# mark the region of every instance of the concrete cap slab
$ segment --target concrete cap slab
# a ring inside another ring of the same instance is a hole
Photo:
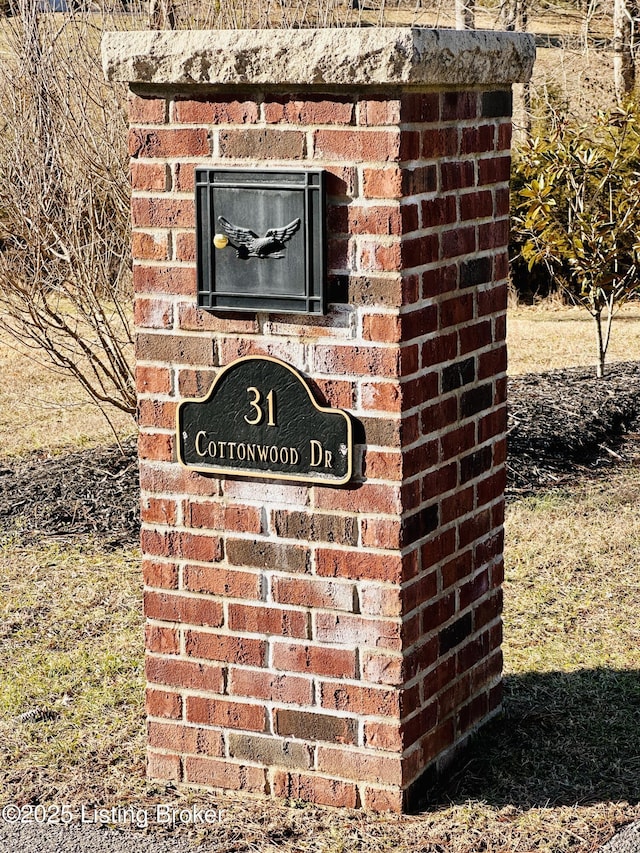
[[[506,85],[529,80],[535,57],[534,37],[529,34],[493,31],[382,27],[378,28],[335,28],[300,30],[132,31],[104,34],[102,44],[103,69],[107,80],[137,84],[153,84],[304,86],[373,86],[377,85],[422,86],[481,86]]]

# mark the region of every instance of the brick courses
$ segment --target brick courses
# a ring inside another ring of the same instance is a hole
[[[424,769],[444,760],[499,707],[505,404],[505,331],[511,95],[508,88],[429,90],[271,92],[236,86],[231,95],[167,86],[148,95],[143,87],[130,97],[132,206],[146,617],[150,777],[374,810],[403,810],[418,798]],[[261,168],[276,166],[324,168],[328,173],[329,292],[337,296],[326,317],[206,314],[195,307],[193,168],[196,164]],[[205,395],[218,369],[246,353],[275,355],[298,367],[312,380],[325,404],[345,407],[356,421],[358,471],[352,484],[341,489],[209,477],[181,469],[175,460],[175,409],[181,397]]]

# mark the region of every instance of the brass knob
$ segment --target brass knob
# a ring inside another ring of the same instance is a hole
[[[215,248],[219,249],[223,249],[227,246],[229,241],[227,235],[218,233],[214,235],[213,242]]]

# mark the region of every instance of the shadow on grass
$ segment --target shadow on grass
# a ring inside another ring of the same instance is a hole
[[[505,678],[504,712],[476,735],[456,767],[446,775],[429,798],[431,804],[480,800],[495,806],[511,805],[522,808],[570,805],[617,801],[640,802],[640,670],[599,669],[571,672],[529,673]]]

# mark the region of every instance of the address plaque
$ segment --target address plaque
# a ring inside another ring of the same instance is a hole
[[[177,414],[178,456],[181,465],[204,473],[233,475],[256,478],[281,479],[340,486],[351,480],[353,469],[353,435],[351,419],[345,411],[319,406],[305,378],[291,365],[270,356],[247,356],[236,360],[221,370],[205,399],[187,399],[179,404]]]

